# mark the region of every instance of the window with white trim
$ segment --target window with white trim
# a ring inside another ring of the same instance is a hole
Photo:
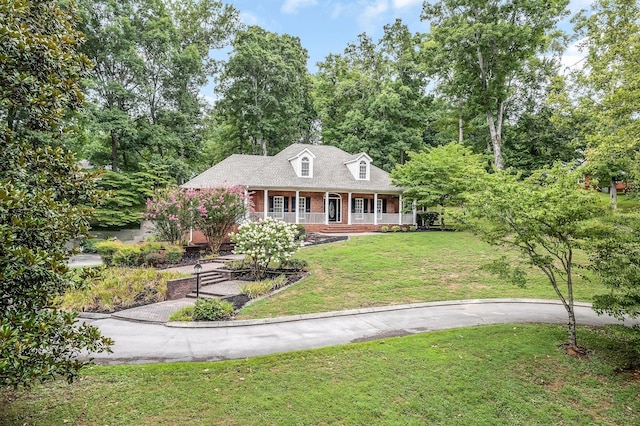
[[[284,219],[284,197],[282,196],[274,196],[273,199],[273,218],[278,219]]]
[[[362,180],[366,180],[367,178],[367,164],[364,160],[359,163],[359,179]]]
[[[301,160],[301,176],[304,177],[310,177],[310,161],[308,157],[303,157]]]
[[[354,212],[359,220],[363,218],[364,208],[364,199],[362,198],[355,198],[354,201]]]
[[[298,212],[299,210],[298,217],[302,220],[304,220],[306,216],[306,198],[304,197],[300,197],[298,201]]]

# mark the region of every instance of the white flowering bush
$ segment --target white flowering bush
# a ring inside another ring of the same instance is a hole
[[[246,222],[239,226],[237,233],[231,234],[231,239],[235,244],[234,253],[245,254],[249,263],[252,274],[256,280],[264,279],[268,267],[271,262],[281,263],[287,259],[300,248],[300,243],[297,239],[298,231],[296,225],[273,219],[268,218],[257,222]]]

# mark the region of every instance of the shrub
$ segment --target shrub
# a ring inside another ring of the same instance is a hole
[[[297,231],[296,240],[299,241],[304,241],[306,238],[306,229],[303,225],[297,224],[296,227]]]
[[[226,262],[225,265],[227,269],[235,270],[239,270],[246,269],[247,267],[245,261],[246,260],[235,260],[230,262]]]
[[[180,309],[169,316],[169,320],[172,321],[193,321],[193,318],[194,306],[186,306],[182,308],[180,308]]]
[[[300,246],[300,242],[296,240],[297,230],[295,225],[290,224],[270,218],[266,219],[258,222],[247,222],[239,226],[237,234],[231,234],[231,240],[236,243],[234,253],[242,253],[248,255],[250,259],[249,265],[253,275],[256,280],[264,278],[267,269],[270,263],[274,261],[281,263],[292,255]]]
[[[165,257],[158,253],[148,253],[144,258],[144,265],[152,267],[156,267],[164,263],[165,261]]]
[[[123,245],[120,241],[112,240],[107,240],[95,244],[95,248],[97,252],[102,258],[103,262],[106,266],[110,266],[113,264],[112,261],[114,255]]]
[[[92,311],[109,312],[127,308],[133,306],[162,301],[166,299],[167,289],[166,284],[168,279],[180,278],[190,276],[190,274],[175,272],[161,271],[145,268],[132,269],[112,267],[101,270],[98,276],[80,288],[67,291],[62,298],[62,308],[75,311]]]
[[[144,258],[142,252],[141,247],[136,245],[122,245],[122,247],[119,247],[113,255],[112,260],[112,264],[115,266],[123,266],[134,267],[142,265],[144,261]]]
[[[181,247],[172,245],[173,246],[167,246],[165,250],[165,254],[167,263],[171,264],[175,264],[179,263],[182,259],[185,250]]]
[[[267,280],[260,281],[244,285],[240,288],[241,293],[247,296],[252,299],[259,297],[268,293],[273,290],[280,288],[287,284],[287,279],[285,275],[281,275],[276,278]]]
[[[409,230],[413,232],[417,230],[417,226],[413,225],[412,224],[409,228]]]
[[[91,239],[86,239],[82,241],[81,246],[84,253],[96,254],[98,252],[95,246],[97,244],[105,241],[104,239],[96,238],[89,238]]]
[[[391,230],[393,231],[391,232],[399,232],[401,229],[401,227],[397,225],[393,225],[395,226],[392,226]]]
[[[249,297],[250,299],[254,299],[270,292],[272,289],[270,280],[265,280],[263,281],[253,282],[245,285],[240,288],[240,292],[245,295]]]
[[[232,303],[227,301],[223,301],[217,298],[212,299],[198,299],[194,305],[193,316],[193,320],[198,321],[211,321],[229,319],[233,315],[234,307]]]
[[[291,269],[295,270],[300,271],[304,270],[308,265],[307,261],[306,261],[302,259],[286,259],[286,260],[282,262],[281,267],[285,269]]]
[[[384,227],[383,225],[380,229],[381,232],[385,233],[389,231],[389,227],[385,225]]]

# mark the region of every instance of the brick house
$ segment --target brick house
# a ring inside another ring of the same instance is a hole
[[[332,146],[322,145],[293,144],[274,156],[232,155],[184,184],[186,188],[200,188],[238,185],[244,187],[247,194],[252,196],[255,211],[246,218],[254,221],[270,217],[302,225],[310,232],[360,232],[378,230],[381,226],[412,225],[416,223],[415,209],[408,205],[401,209],[403,202],[403,189],[393,185],[388,173],[373,165],[370,157],[365,152],[353,155]]]

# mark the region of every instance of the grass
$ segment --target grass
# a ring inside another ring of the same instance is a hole
[[[619,210],[624,211],[634,211],[640,210],[640,199],[637,195],[631,196],[628,194],[617,194],[617,206]],[[610,195],[607,193],[600,193],[601,198],[608,202],[610,199]]]
[[[0,425],[46,425],[63,424],[86,425],[293,425],[353,425],[370,424],[403,425],[443,424],[476,425],[496,424],[525,425],[574,424],[640,425],[640,382],[631,373],[615,373],[623,365],[622,351],[599,330],[579,329],[579,338],[594,351],[589,359],[582,360],[567,356],[557,345],[566,339],[564,326],[540,325],[500,325],[429,333],[317,350],[288,353],[250,359],[212,363],[169,364],[107,367],[93,367],[85,370],[80,380],[69,386],[61,382],[36,385],[31,392],[0,393]]]
[[[70,310],[96,312],[111,312],[142,304],[165,301],[167,293],[167,280],[189,276],[189,274],[170,271],[161,271],[151,268],[134,268],[113,267],[102,269],[97,277],[87,286],[81,289],[67,291],[62,299],[62,308]]]
[[[269,317],[408,303],[460,299],[518,297],[556,299],[555,293],[544,275],[536,269],[529,269],[529,285],[525,289],[505,283],[499,278],[480,269],[484,265],[506,253],[499,249],[483,243],[470,233],[460,232],[421,232],[417,233],[392,233],[369,236],[354,237],[348,242],[311,247],[299,251],[294,257],[308,261],[310,277],[267,299],[261,300],[243,309],[237,319]],[[575,280],[574,293],[577,301],[591,301],[594,295],[605,292],[597,282],[578,276]],[[577,275],[586,271],[576,270]]]

